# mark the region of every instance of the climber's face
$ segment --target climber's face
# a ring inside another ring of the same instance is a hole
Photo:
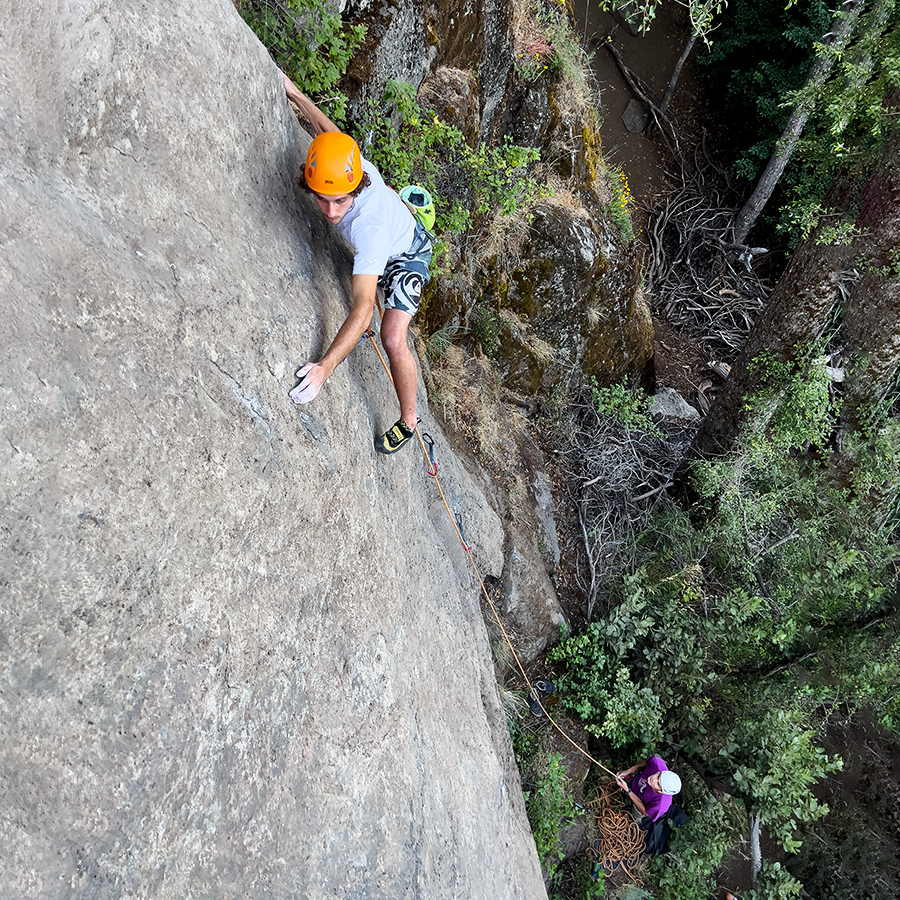
[[[660,774],[656,773],[648,777],[647,782],[650,787],[657,793],[662,793],[660,782]]]
[[[335,195],[325,195],[313,192],[315,199],[326,218],[333,224],[338,224],[352,207],[354,198],[351,194]]]

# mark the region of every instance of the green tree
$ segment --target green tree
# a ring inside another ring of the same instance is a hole
[[[733,227],[733,239],[735,243],[743,244],[750,230],[775,188],[800,139],[806,124],[813,112],[835,63],[845,51],[859,25],[860,19],[865,7],[863,0],[851,0],[836,11],[830,30],[816,47],[816,55],[803,88],[793,96],[793,109],[774,151],[753,191],[736,217]],[[881,8],[892,4],[892,0],[874,0]]]
[[[547,659],[561,666],[560,693],[568,708],[614,747],[627,743],[636,751],[657,740],[685,753],[745,805],[751,835],[763,828],[793,854],[800,847],[802,827],[818,820],[826,811],[812,792],[816,783],[839,770],[841,760],[827,757],[820,745],[826,715],[844,672],[866,673],[853,691],[839,691],[844,704],[869,705],[885,723],[894,723],[897,667],[892,643],[870,627],[896,614],[898,545],[891,521],[871,519],[870,485],[900,479],[900,443],[884,444],[878,452],[860,452],[849,485],[834,484],[827,445],[840,417],[840,407],[818,346],[811,346],[784,363],[772,355],[761,356],[752,366],[760,388],[746,405],[746,418],[730,454],[692,463],[690,505],[662,504],[634,550],[635,565],[609,599],[603,618],[554,648]],[[759,896],[790,896],[797,886],[788,873],[765,866],[758,852]],[[818,654],[827,647],[828,670]]]
[[[334,90],[366,34],[365,25],[344,25],[339,14],[331,9],[324,0],[239,0],[238,8],[243,18],[272,55],[277,65],[340,125],[346,117],[346,96]]]

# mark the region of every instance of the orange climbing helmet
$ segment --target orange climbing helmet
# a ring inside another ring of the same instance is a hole
[[[329,131],[318,135],[312,142],[308,151],[305,169],[305,179],[308,186],[314,192],[325,195],[339,195],[351,193],[361,182],[363,175],[360,150],[354,139],[347,134]]]

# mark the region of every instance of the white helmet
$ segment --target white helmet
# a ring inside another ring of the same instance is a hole
[[[674,795],[680,792],[682,785],[680,777],[675,773],[669,770],[665,770],[660,773],[660,789],[663,794],[670,795]]]

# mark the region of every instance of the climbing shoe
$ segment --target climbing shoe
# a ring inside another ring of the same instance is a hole
[[[391,454],[396,452],[404,446],[410,439],[415,432],[409,427],[404,420],[400,419],[383,435],[375,439],[375,450],[384,454]]]
[[[530,710],[535,717],[541,717],[544,713],[535,693],[533,691],[528,694],[527,702]]]

